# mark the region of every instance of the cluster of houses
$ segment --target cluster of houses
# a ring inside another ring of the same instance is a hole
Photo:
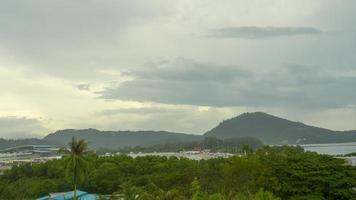
[[[214,152],[209,151],[211,150],[206,149],[202,150],[191,151],[171,152],[163,152],[143,153],[142,152],[136,153],[131,152],[128,155],[134,158],[136,157],[151,156],[160,156],[171,157],[186,158],[194,160],[204,160],[222,157],[223,158],[227,158],[232,156],[235,155],[230,153]],[[110,155],[111,154],[106,154],[106,156]]]
[[[49,160],[61,158],[57,155],[58,149],[59,148],[55,148],[50,145],[25,145],[23,146],[19,146],[2,150],[0,152],[0,175],[3,170],[10,169],[12,166],[17,165],[17,166],[23,164],[30,163],[28,164],[45,162]]]

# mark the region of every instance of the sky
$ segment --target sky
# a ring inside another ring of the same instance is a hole
[[[246,112],[262,111],[285,118],[335,130],[347,130],[356,129],[356,19],[356,0],[332,0],[184,0],[75,0],[0,0],[0,137],[9,138],[40,137],[60,129],[75,128],[94,128],[102,130],[163,130],[196,134],[202,134],[224,120]]]

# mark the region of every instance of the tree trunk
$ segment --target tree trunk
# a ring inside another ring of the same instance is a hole
[[[77,163],[75,158],[74,162],[75,162],[74,168],[74,172],[73,176],[74,174],[73,181],[74,179],[74,184],[73,199],[76,200],[77,200],[77,196],[76,194],[77,190],[76,192],[77,188],[77,184],[76,186],[77,182]]]
[[[76,184],[74,184],[74,189],[73,193],[74,191],[73,195],[73,199],[76,200],[77,200],[76,192],[77,188],[76,189]]]

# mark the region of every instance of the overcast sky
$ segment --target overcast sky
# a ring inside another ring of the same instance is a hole
[[[178,0],[75,0],[0,0],[0,137],[10,138],[27,137],[40,137],[56,130],[68,128],[96,128],[102,130],[163,130],[201,134],[213,127],[223,120],[247,112],[261,111],[309,124],[337,130],[356,129],[356,0],[337,1],[333,0]]]

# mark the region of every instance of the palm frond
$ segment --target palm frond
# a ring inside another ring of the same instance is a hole
[[[68,149],[64,152],[68,152],[68,153],[65,159],[67,159],[66,174],[67,178],[72,181],[73,181],[74,185],[84,180],[87,174],[88,168],[88,163],[85,157],[85,153],[86,155],[88,151],[88,146],[86,141],[82,139],[78,140],[74,136],[71,141],[68,144]]]

